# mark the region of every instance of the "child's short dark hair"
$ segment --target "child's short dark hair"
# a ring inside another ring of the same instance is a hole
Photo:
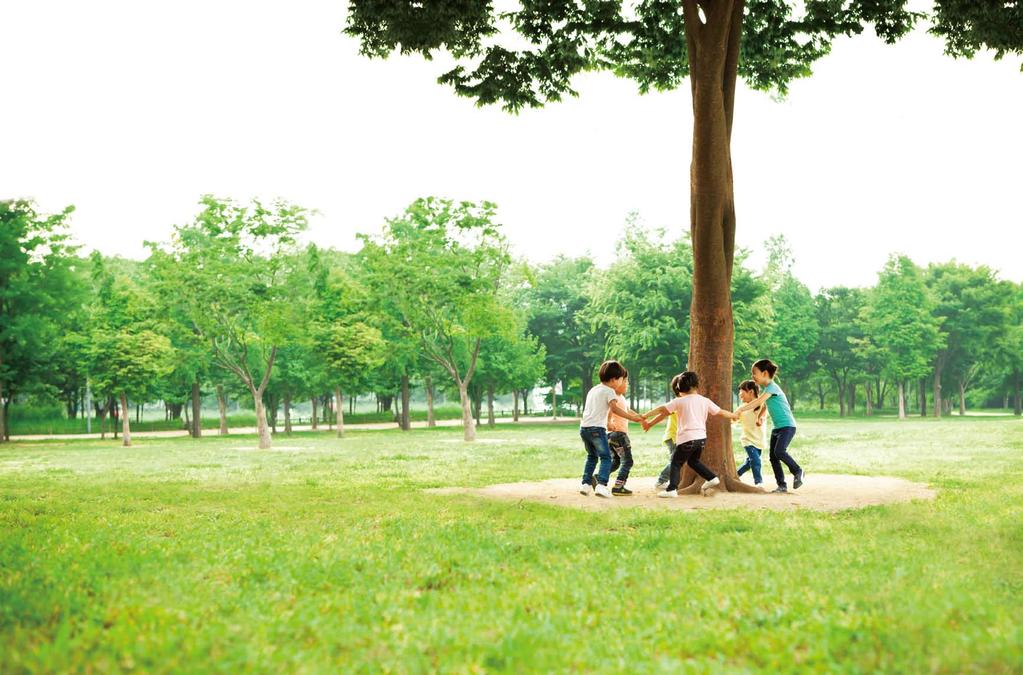
[[[692,371],[686,371],[675,376],[672,381],[671,386],[674,393],[679,394],[686,393],[698,387],[698,377],[696,373]]]
[[[752,392],[755,397],[759,396],[759,388],[757,384],[752,380],[746,380],[739,384],[739,389]]]
[[[752,367],[768,374],[772,378],[774,377],[778,369],[778,365],[773,362],[769,359],[760,359],[754,363]]]
[[[602,363],[599,370],[599,379],[603,384],[611,380],[624,377],[628,377],[628,371],[618,362],[614,360],[610,360]]]

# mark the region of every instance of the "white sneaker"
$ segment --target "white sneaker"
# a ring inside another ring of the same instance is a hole
[[[595,490],[596,496],[600,497],[611,498],[611,493],[609,489],[606,485],[602,485],[598,484]]]
[[[662,498],[677,498],[678,494],[677,490],[670,490],[672,491],[665,490],[661,490],[657,495],[657,497]]]
[[[706,481],[701,487],[701,493],[705,496],[707,496],[710,490],[721,483],[717,476],[709,481]]]
[[[655,491],[658,492],[664,491],[668,484],[667,482],[658,482],[655,487]]]
[[[582,483],[579,491],[583,496],[588,496],[593,493],[593,489],[590,484],[586,483]]]

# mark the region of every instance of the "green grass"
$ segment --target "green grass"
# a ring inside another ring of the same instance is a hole
[[[479,434],[489,443],[462,444],[458,429],[352,433],[344,440],[309,433],[277,438],[274,452],[255,451],[253,437],[141,440],[132,449],[101,441],[17,443],[0,447],[0,673],[96,670],[318,672],[634,671],[639,672],[1021,672],[1023,664],[1023,421],[1003,417],[945,420],[805,420],[792,448],[812,479],[814,472],[884,473],[930,483],[940,492],[937,500],[834,513],[751,511],[655,512],[633,509],[587,512],[546,505],[424,493],[423,488],[574,476],[582,471],[583,453],[572,426],[499,427]],[[659,434],[635,435],[636,474],[651,475],[664,463]]]

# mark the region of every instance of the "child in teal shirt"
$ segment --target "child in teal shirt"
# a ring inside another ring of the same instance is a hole
[[[766,403],[767,410],[771,417],[774,428],[771,434],[769,456],[778,487],[772,492],[779,493],[788,492],[782,463],[788,467],[793,476],[793,490],[802,486],[805,473],[787,450],[796,432],[796,424],[790,405],[784,392],[774,381],[774,377],[778,370],[778,365],[767,359],[762,359],[753,364],[751,371],[753,381],[764,389],[760,396],[737,408],[735,412],[739,413],[754,409],[758,406]]]

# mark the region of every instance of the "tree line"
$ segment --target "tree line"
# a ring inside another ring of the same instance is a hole
[[[217,396],[221,433],[227,433],[227,401],[252,401],[261,447],[268,448],[280,414],[288,432],[295,402],[311,402],[313,427],[325,422],[344,434],[344,401],[371,392],[394,408],[400,428],[410,429],[410,392],[417,387],[426,393],[429,423],[434,424],[433,402],[439,392],[460,400],[465,440],[472,440],[485,401],[492,421],[495,396],[511,394],[516,419],[534,386],[550,387],[550,408],[580,407],[603,358],[618,358],[630,367],[632,396],[666,397],[666,382],[688,364],[694,252],[688,237],[673,239],[630,221],[607,269],[585,256],[534,264],[512,258],[492,204],[420,198],[350,253],[300,243],[311,212],[287,201],[241,203],[205,195],[194,221],[175,227],[169,242],[147,242],[149,256],[141,262],[80,252],[67,233],[72,206],[57,214],[40,213],[30,200],[0,201],[0,438],[9,439],[8,409],[13,402],[61,401],[69,418],[85,413],[120,423],[124,444],[130,444],[130,405],[163,400],[178,416],[183,408],[192,436],[200,436],[202,396]],[[814,294],[792,274],[792,257],[783,237],[767,241],[767,266],[754,271],[740,250],[730,282],[735,327],[733,376],[744,379],[750,362],[766,354],[783,366],[780,382],[799,404],[836,402],[842,416],[862,405],[868,415],[888,402],[904,416],[914,399],[924,414],[964,413],[969,400],[1012,406],[1019,415],[1023,343],[1023,288],[988,269],[950,262],[921,267],[905,256],[892,255],[872,288],[828,288]]]

